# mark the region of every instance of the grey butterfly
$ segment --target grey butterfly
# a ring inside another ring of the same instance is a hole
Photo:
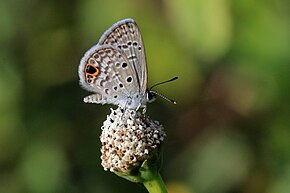
[[[145,51],[141,34],[136,22],[132,19],[128,18],[117,22],[110,27],[101,37],[98,43],[87,51],[81,60],[78,71],[81,86],[87,90],[94,93],[84,98],[84,102],[88,103],[109,104],[114,104],[124,108],[133,109],[137,109],[140,107],[146,107],[146,103],[155,100],[157,93],[154,92],[147,89],[147,69]]]

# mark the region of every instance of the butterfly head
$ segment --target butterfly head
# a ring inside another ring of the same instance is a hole
[[[146,98],[147,102],[149,102],[150,103],[155,101],[158,95],[157,96],[156,92],[152,91],[147,89],[146,94]]]

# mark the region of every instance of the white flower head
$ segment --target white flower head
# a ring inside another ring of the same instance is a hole
[[[157,121],[150,120],[148,116],[137,111],[128,109],[124,110],[119,107],[115,110],[111,109],[111,113],[104,122],[102,128],[102,133],[100,137],[102,145],[101,150],[102,156],[101,154],[102,165],[105,170],[109,170],[113,172],[126,172],[129,170],[139,166],[146,160],[152,156],[152,152],[158,149],[166,136],[162,125]]]

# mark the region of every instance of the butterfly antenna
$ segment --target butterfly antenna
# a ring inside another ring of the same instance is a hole
[[[156,84],[150,87],[149,90],[150,90],[155,87],[162,84],[173,81],[179,78],[177,77],[175,77],[169,80],[164,81]],[[169,99],[164,96],[160,94],[155,92],[155,94],[159,95],[160,96],[165,99]],[[170,102],[170,99],[169,100]]]
[[[169,102],[174,103],[172,104],[177,104],[175,100],[169,98],[155,91],[150,90],[150,92],[151,92],[166,100]]]

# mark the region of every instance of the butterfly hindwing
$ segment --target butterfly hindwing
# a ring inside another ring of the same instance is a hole
[[[101,45],[96,45],[89,50],[82,59],[79,67],[79,71],[80,83],[84,88],[98,94],[95,96],[86,97],[85,101],[89,102],[104,103],[110,103],[114,104],[119,105],[126,102],[126,98],[134,94],[136,88],[138,87],[136,79],[137,79],[136,74],[129,62],[126,56],[121,52],[113,47],[107,45],[99,46]]]

